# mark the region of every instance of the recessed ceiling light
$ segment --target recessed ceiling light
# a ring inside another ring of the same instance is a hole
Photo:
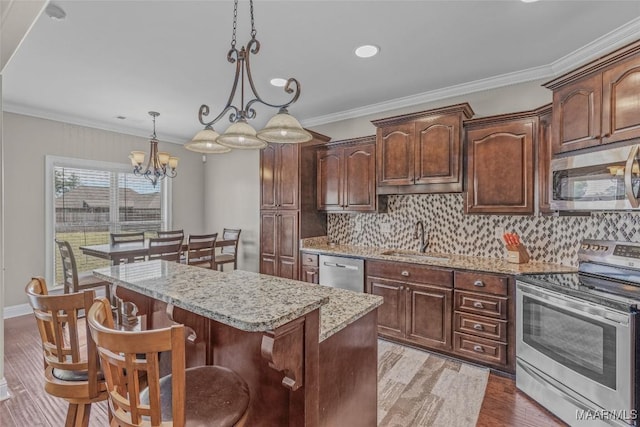
[[[46,7],[45,10],[46,15],[50,17],[51,19],[56,20],[64,20],[66,16],[66,12],[59,6],[53,3],[49,3]]]
[[[270,83],[274,86],[279,87],[283,87],[286,85],[287,81],[286,79],[280,78],[274,78],[270,80]]]
[[[520,0],[525,3],[531,3],[536,2],[539,0]]]
[[[380,50],[378,46],[372,45],[363,45],[355,49],[355,53],[358,57],[363,58],[369,58],[374,56],[378,54]]]

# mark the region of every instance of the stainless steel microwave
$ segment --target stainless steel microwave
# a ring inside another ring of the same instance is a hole
[[[583,211],[588,210],[629,210],[638,209],[640,205],[640,144],[580,154],[555,159],[551,161],[550,198],[551,209],[556,210]]]

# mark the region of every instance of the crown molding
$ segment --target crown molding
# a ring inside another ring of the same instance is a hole
[[[640,18],[636,18],[631,21],[550,64],[470,82],[387,101],[307,119],[302,121],[303,126],[310,127],[361,117],[428,103],[444,99],[521,83],[556,77],[576,67],[598,58],[639,38],[640,34]]]
[[[91,120],[86,118],[59,113],[48,110],[35,108],[9,102],[5,100],[3,103],[3,111],[38,118],[61,122],[68,124],[91,128],[144,138],[149,140],[150,136],[149,130],[143,130],[123,125],[113,125],[100,121]],[[174,135],[169,135],[163,134],[162,138],[157,138],[161,141],[180,145],[184,145],[185,139]]]

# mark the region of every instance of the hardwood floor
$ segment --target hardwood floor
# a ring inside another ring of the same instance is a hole
[[[41,343],[32,315],[28,315],[5,320],[5,376],[10,388],[11,398],[0,403],[0,427],[56,427],[63,426],[67,409],[66,403],[59,399],[51,397],[44,391],[42,384],[42,370],[43,362],[40,349]],[[513,380],[491,374],[489,380],[477,425],[479,427],[517,426],[522,427],[563,426],[564,424],[521,392],[517,391]],[[92,406],[90,426],[108,426],[106,404],[103,402]]]

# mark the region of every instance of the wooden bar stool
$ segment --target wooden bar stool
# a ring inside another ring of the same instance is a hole
[[[224,367],[208,365],[185,369],[185,325],[175,325],[167,328],[145,331],[115,331],[109,302],[102,298],[97,300],[90,309],[87,318],[91,335],[97,346],[107,384],[110,408],[113,414],[112,426],[170,426],[183,427],[186,423],[197,426],[243,426],[246,419],[250,396],[247,383],[234,372]],[[161,352],[171,352],[171,374],[160,378],[159,372],[159,356]],[[137,378],[147,378],[148,387],[142,388]]]
[[[88,327],[78,322],[80,311],[89,309],[95,297],[95,291],[87,290],[83,292],[58,295],[49,295],[44,277],[35,277],[27,285],[25,290],[36,319],[41,338],[45,365],[45,391],[50,395],[64,399],[69,403],[65,426],[69,427],[88,426],[92,402],[105,401],[108,397],[103,376],[99,369],[98,355],[95,344],[90,338],[83,342],[80,337],[88,337]],[[107,299],[103,298],[106,307],[110,312],[110,305]]]

